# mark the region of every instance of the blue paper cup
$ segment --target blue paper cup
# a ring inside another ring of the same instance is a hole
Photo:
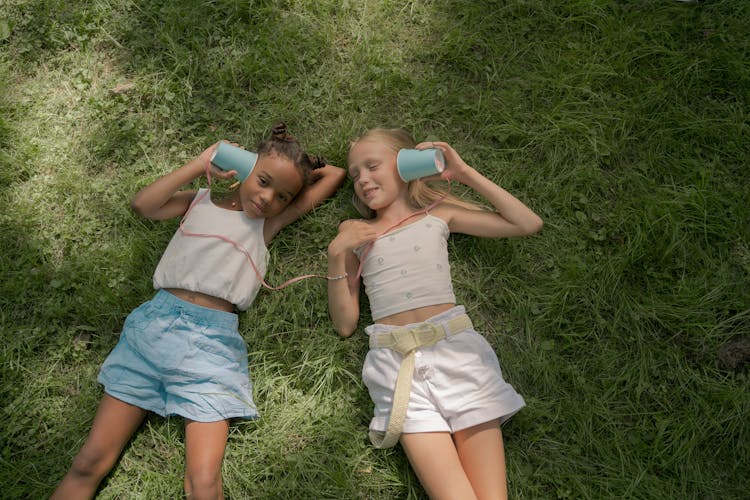
[[[220,142],[217,147],[210,161],[212,164],[225,171],[236,170],[235,178],[243,182],[250,174],[257,160],[257,154],[232,145],[225,142]]]
[[[397,169],[401,179],[406,182],[423,177],[441,173],[445,167],[444,155],[440,149],[426,149],[422,150],[412,149],[402,149],[398,152],[397,159]]]

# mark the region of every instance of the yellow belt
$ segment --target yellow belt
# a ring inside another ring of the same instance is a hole
[[[410,328],[403,327],[384,332],[375,333],[370,336],[369,342],[370,348],[388,348],[404,355],[395,384],[391,413],[386,433],[370,430],[369,437],[373,445],[377,448],[390,448],[397,443],[401,433],[409,399],[415,362],[415,352],[417,348],[430,346],[447,337],[472,328],[472,323],[469,317],[464,314],[443,322],[433,323],[426,322]]]

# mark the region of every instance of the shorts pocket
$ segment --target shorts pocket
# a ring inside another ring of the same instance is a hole
[[[469,366],[480,365],[494,368],[499,374],[500,368],[498,358],[493,348],[484,336],[473,330],[469,330],[453,336],[448,339],[451,344],[450,348],[462,353],[460,357],[463,359],[463,364]]]
[[[196,334],[193,343],[198,355],[203,357],[208,361],[227,368],[236,369],[240,368],[246,365],[247,361],[247,349],[244,341],[238,333],[229,329],[219,329],[212,327],[206,327]]]
[[[149,325],[157,315],[150,303],[151,302],[145,302],[132,311],[125,319],[122,329],[123,333],[136,333],[144,331],[148,329]]]
[[[362,370],[362,379],[374,400],[375,394],[392,393],[398,373],[401,361],[401,357],[388,349],[371,349],[368,353],[365,359]]]

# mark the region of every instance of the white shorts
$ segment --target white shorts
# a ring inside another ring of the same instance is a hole
[[[408,406],[402,433],[431,432],[454,432],[496,419],[502,423],[525,406],[525,402],[512,386],[504,381],[497,357],[486,339],[474,330],[470,329],[440,341],[432,346],[420,348],[416,351],[415,366]],[[369,425],[371,430],[385,432],[390,414],[395,383],[403,356],[389,348],[374,348],[367,353],[363,368],[363,379],[375,404],[374,417]],[[431,323],[438,323],[466,313],[463,306],[457,306],[426,320]],[[364,328],[367,335],[399,328],[391,325],[374,324]]]

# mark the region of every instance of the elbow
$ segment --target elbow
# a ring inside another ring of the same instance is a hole
[[[147,212],[146,208],[137,194],[131,201],[130,204],[131,209],[137,214],[144,217],[147,217]]]
[[[332,176],[334,177],[336,186],[339,187],[343,184],[346,178],[347,174],[346,170],[340,167],[330,166],[333,170]]]
[[[336,318],[332,317],[333,327],[336,332],[342,337],[346,338],[352,335],[356,329],[358,321],[356,318],[350,319]]]
[[[516,236],[526,236],[534,234],[542,230],[544,224],[542,219],[539,216],[532,212],[522,220],[516,224]]]
[[[335,331],[342,337],[347,338],[353,334],[356,329],[357,325],[357,320],[353,321],[344,321],[334,322],[333,326]]]
[[[156,220],[156,211],[151,207],[137,194],[130,202],[131,209],[138,215],[151,220]]]
[[[351,336],[354,332],[354,329],[342,328],[338,328],[334,327],[334,328],[339,335],[340,337],[347,338]]]
[[[541,231],[543,227],[544,223],[540,217],[535,215],[533,219],[526,225],[525,230],[527,235],[535,234]]]

